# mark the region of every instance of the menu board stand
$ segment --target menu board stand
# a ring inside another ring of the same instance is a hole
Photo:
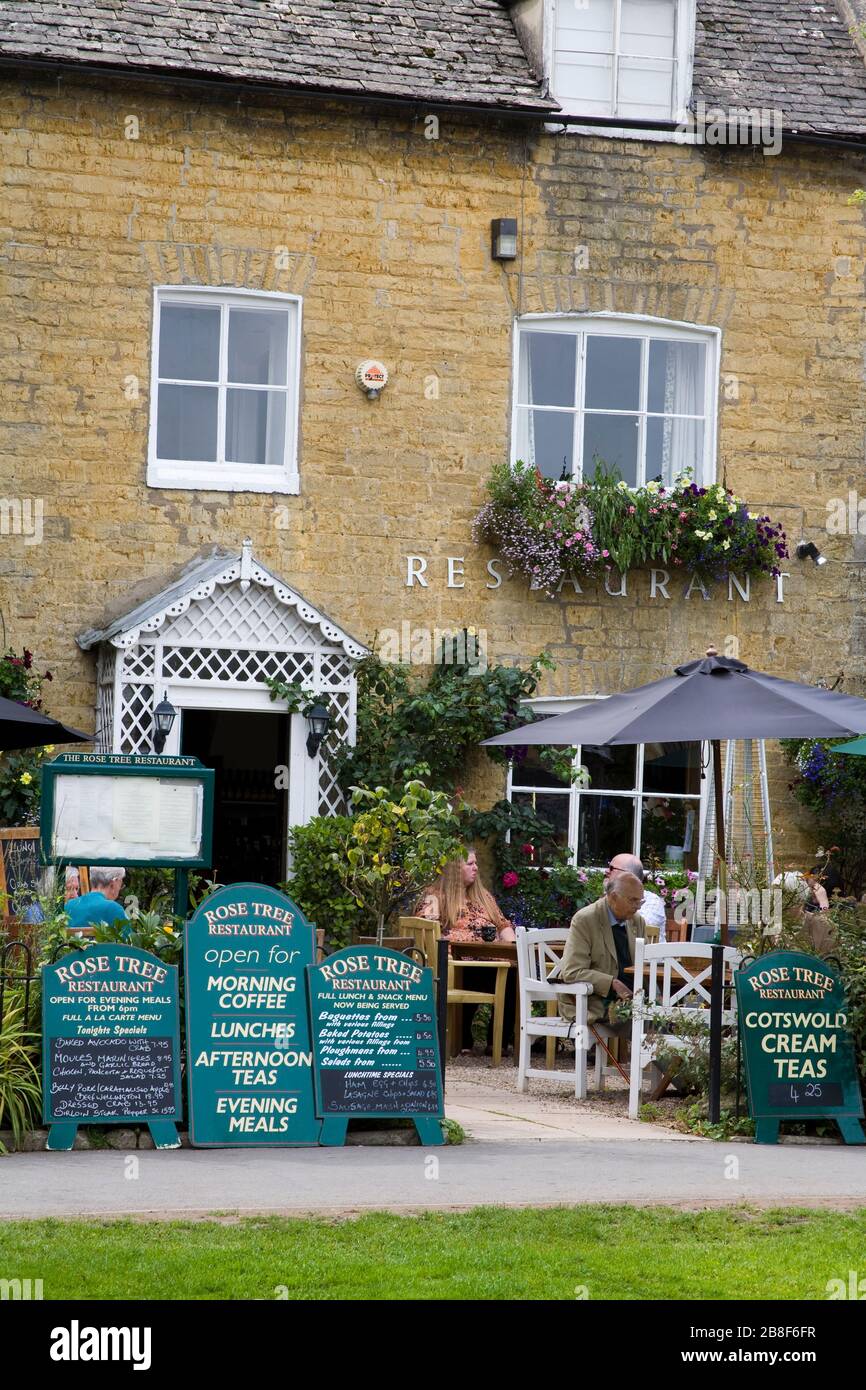
[[[735,972],[739,1027],[742,1041],[750,1113],[756,1124],[756,1143],[777,1144],[782,1120],[834,1119],[846,1144],[866,1144],[862,1121],[864,1113],[844,986],[838,971],[828,961],[802,952],[774,951],[750,961]]]
[[[156,1148],[176,1148],[180,1146],[176,1125],[181,1118],[178,970],[150,953],[121,943],[91,945],[81,952],[73,952],[43,969],[43,1117],[50,1127],[46,1147],[50,1150],[72,1149],[79,1124],[147,1125]]]
[[[195,1147],[316,1145],[321,1125],[315,1114],[304,969],[316,958],[315,928],[289,897],[274,888],[254,883],[238,883],[221,887],[202,901],[185,928],[186,1029],[190,1143]]]
[[[432,972],[402,953],[373,945],[343,948],[307,970],[312,1033],[316,1111],[322,1122],[320,1142],[325,1147],[345,1144],[349,1118],[411,1118],[423,1146],[441,1145],[445,1142],[440,1121],[444,1114],[440,1051],[438,1046]]]

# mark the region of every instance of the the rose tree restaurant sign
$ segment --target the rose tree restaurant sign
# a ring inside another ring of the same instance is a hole
[[[843,984],[837,971],[830,963],[805,953],[777,951],[761,957],[735,973],[735,979],[750,1112],[756,1123],[756,1142],[778,1143],[780,1120],[834,1118],[847,1144],[866,1144],[861,1122],[864,1112]]]
[[[308,971],[315,1066],[316,1112],[323,1118],[321,1144],[344,1144],[349,1118],[412,1118],[423,1145],[444,1143],[440,1120],[444,1113],[440,1057],[436,1031],[432,970],[391,949],[371,945],[349,947],[334,953]]]
[[[272,888],[250,882],[221,887],[201,903],[185,930],[185,969],[190,1142],[196,1146],[317,1144],[320,1126],[314,1109],[311,1053],[304,972],[315,960],[315,928],[288,897]]]
[[[68,954],[55,964],[45,966],[42,974],[44,1119],[50,1126],[47,1149],[72,1149],[79,1123],[148,1125],[156,1148],[178,1148],[176,1124],[181,1118],[180,1060],[177,968],[136,947],[106,943]]]

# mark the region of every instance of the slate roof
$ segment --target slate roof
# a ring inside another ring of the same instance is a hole
[[[556,108],[533,77],[508,13],[498,0],[179,0],[0,0],[0,60],[29,59],[117,69],[274,84],[304,90],[540,112]]]
[[[854,136],[866,134],[866,61],[852,33],[843,5],[836,0],[698,0],[693,100],[703,99],[708,106],[757,107],[780,110],[784,130]],[[866,20],[861,0],[851,0],[856,19]]]

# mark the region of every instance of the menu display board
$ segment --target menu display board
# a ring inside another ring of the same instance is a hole
[[[835,1118],[847,1143],[866,1144],[861,1122],[864,1113],[844,988],[838,972],[829,962],[802,952],[775,951],[756,959],[735,973],[739,1024],[744,1055],[750,1113],[756,1122],[756,1142],[777,1143],[781,1119]]]
[[[193,757],[160,755],[64,754],[43,767],[42,849],[44,858],[83,864],[162,865],[188,868],[205,867],[210,861],[214,773]]]
[[[103,944],[73,952],[43,969],[43,1117],[50,1126],[48,1149],[71,1149],[79,1123],[148,1124],[156,1147],[178,1147],[175,1124],[181,1117],[178,970],[146,951],[120,944]]]
[[[317,1113],[323,1118],[321,1144],[334,1145],[344,1143],[349,1119],[363,1117],[412,1118],[423,1144],[444,1143],[439,1120],[444,1114],[440,1058],[436,1030],[432,971],[404,954],[379,946],[355,946],[342,949],[308,970]]]
[[[273,888],[251,882],[222,887],[203,901],[185,928],[186,1011],[190,1141],[194,1146],[275,1145],[317,1144],[320,1126],[314,1107],[311,1052],[304,972],[315,959],[315,928],[288,897]]]

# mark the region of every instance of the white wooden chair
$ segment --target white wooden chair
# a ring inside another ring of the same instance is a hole
[[[709,1025],[712,948],[711,943],[675,942],[652,944],[638,937],[635,943],[635,985],[632,1020],[629,1107],[629,1118],[638,1118],[644,1070],[655,1060],[660,1045],[667,1051],[686,1052],[691,1044],[664,1029],[665,1022],[700,1014]],[[724,947],[723,954],[725,977],[739,965],[741,954],[733,947]],[[722,1013],[723,1028],[736,1026],[736,992],[730,988],[731,1007]]]
[[[586,1024],[587,998],[592,992],[591,984],[579,983],[568,984],[561,981],[562,952],[569,934],[567,929],[527,930],[519,926],[516,931],[520,1009],[520,1040],[519,1044],[517,1090],[525,1091],[528,1077],[569,1081],[573,1085],[576,1099],[586,1099],[587,1028]],[[535,1068],[531,1067],[531,1044],[534,1037],[557,1038],[573,1038],[575,1043],[575,1064],[573,1073],[560,1070]],[[556,1005],[563,996],[574,999],[576,1020],[565,1019],[558,1013],[544,1017],[532,1017],[533,1002]]]

